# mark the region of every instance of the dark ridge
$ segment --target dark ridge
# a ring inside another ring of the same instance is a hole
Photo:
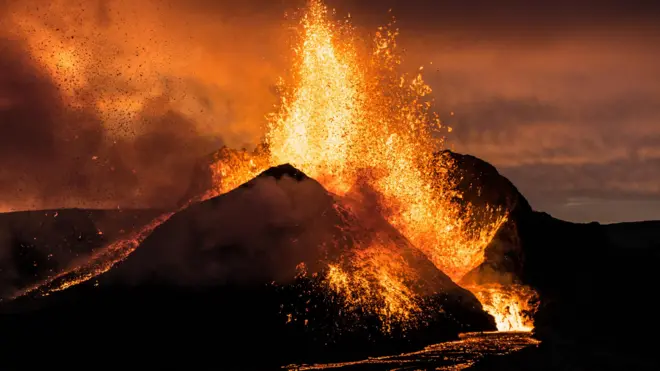
[[[437,158],[447,161],[450,166],[447,170],[456,190],[460,192],[463,197],[459,202],[466,202],[477,208],[475,218],[477,223],[489,223],[493,221],[490,210],[500,210],[494,215],[507,215],[508,219],[497,233],[485,251],[486,262],[462,279],[462,284],[479,284],[495,282],[505,284],[520,282],[521,269],[524,263],[524,255],[521,250],[516,221],[521,218],[525,218],[532,213],[532,209],[528,202],[515,186],[505,177],[500,174],[494,166],[474,156],[461,154],[446,150],[436,154]]]
[[[28,286],[60,271],[74,262],[87,256],[95,250],[122,236],[127,234],[140,227],[162,212],[158,210],[105,210],[62,209],[58,210],[40,210],[0,213],[0,246],[2,253],[0,257],[0,298],[12,295],[17,288]]]
[[[499,207],[513,213],[531,211],[532,209],[525,197],[520,193],[513,183],[499,173],[494,166],[476,157],[469,155],[456,153],[448,150],[445,150],[436,154],[435,156],[447,158],[454,167],[448,169],[452,178],[463,195],[464,199],[474,205],[481,206]]]
[[[603,354],[649,365],[650,356],[655,350],[655,343],[641,340],[660,331],[660,319],[652,302],[660,280],[654,273],[660,265],[660,222],[654,221],[602,225],[598,223],[572,223],[557,219],[546,213],[533,211],[524,198],[507,179],[497,173],[493,166],[475,157],[444,152],[459,165],[457,173],[464,177],[460,186],[470,200],[482,198],[475,203],[511,206],[509,219],[486,249],[484,263],[466,276],[461,283],[520,283],[533,287],[540,296],[540,308],[534,317],[536,336],[544,341],[545,349],[560,349],[558,354],[569,357],[584,353],[583,359],[573,359],[573,367],[608,363],[602,358]],[[551,364],[549,369],[563,369]]]
[[[297,181],[302,181],[309,178],[306,174],[294,167],[290,164],[286,163],[288,164],[284,164],[269,168],[257,176],[257,178],[264,177],[272,177],[279,180],[284,176],[286,176],[296,180]]]

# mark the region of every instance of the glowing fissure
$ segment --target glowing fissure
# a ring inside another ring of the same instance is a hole
[[[157,227],[168,220],[175,212],[169,212],[161,215],[155,218],[137,231],[115,241],[100,249],[89,257],[85,263],[79,265],[75,265],[35,285],[31,286],[16,293],[12,298],[15,298],[35,292],[45,296],[53,292],[61,291],[81,283],[88,281],[93,278],[108,271],[118,263],[127,258],[153,231]]]
[[[496,284],[468,287],[480,301],[486,311],[494,317],[498,331],[520,331],[525,332],[533,330],[533,322],[530,315],[536,310],[536,293],[529,288],[521,285],[509,285],[507,286]]]

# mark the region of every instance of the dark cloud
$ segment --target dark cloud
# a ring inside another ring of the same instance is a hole
[[[625,159],[599,164],[569,165],[532,164],[503,168],[502,172],[511,179],[515,179],[518,187],[528,198],[534,201],[535,208],[548,212],[558,217],[585,222],[595,220],[606,223],[634,220],[642,220],[657,219],[660,206],[660,188],[657,173],[660,168],[660,157],[645,160]]]
[[[660,187],[655,172],[660,166],[660,158],[644,160],[637,160],[624,159],[607,162],[600,164],[593,163],[574,165],[558,164],[529,164],[504,168],[503,172],[510,177],[521,179],[517,184],[523,191],[531,197],[540,199],[545,195],[566,200],[573,198],[611,199],[618,200],[624,199],[635,200],[654,199],[660,201]],[[547,182],[553,178],[566,180],[561,182]]]
[[[558,107],[551,104],[532,97],[513,100],[500,97],[492,97],[492,99],[485,101],[479,100],[460,103],[454,106],[455,111],[461,114],[454,119],[449,118],[448,123],[454,124],[457,130],[456,135],[463,133],[487,120],[489,130],[503,130],[512,129],[518,125],[527,125],[539,122],[556,122],[565,120],[567,115]]]
[[[493,1],[481,0],[443,0],[439,1],[419,0],[387,0],[376,2],[366,2],[354,0],[328,0],[329,4],[345,12],[351,12],[355,19],[360,19],[371,27],[381,24],[387,19],[386,12],[391,9],[403,31],[413,39],[420,37],[431,38],[444,41],[456,41],[452,46],[438,44],[438,48],[461,48],[467,45],[500,45],[523,44],[536,45],[555,42],[558,37],[572,37],[577,32],[594,36],[604,36],[624,38],[628,35],[641,33],[660,37],[657,21],[660,16],[660,5],[646,1],[630,1],[614,0],[604,1],[590,0],[577,2],[568,0],[531,2],[520,0]]]
[[[259,18],[245,7],[177,1],[158,2],[98,1],[82,2],[61,0],[47,3],[8,1],[0,6],[0,48],[3,52],[0,79],[0,210],[69,207],[169,207],[179,199],[189,184],[193,164],[200,158],[226,143],[236,147],[255,144],[262,133],[263,117],[275,101],[271,88],[278,76],[266,56],[277,56],[273,51],[279,40],[277,31],[283,11],[276,15],[262,12]],[[272,36],[267,44],[259,43],[265,36]],[[218,22],[218,14],[225,16]]]
[[[64,103],[54,82],[35,63],[18,42],[2,41],[0,47],[4,56],[0,64],[0,124],[0,188],[3,203],[20,205],[25,208],[38,208],[44,205],[64,205],[83,200],[93,206],[123,205],[136,203],[164,207],[177,200],[171,198],[185,190],[194,162],[201,156],[215,148],[216,144],[195,131],[195,126],[177,113],[170,111],[162,101],[153,98],[136,119],[143,127],[139,136],[131,139],[108,138],[101,115],[92,107],[73,107]]]
[[[446,37],[441,40],[431,37],[415,41],[416,47],[407,49],[411,60],[427,66],[427,79],[434,89],[437,103],[447,124],[456,129],[449,136],[449,144],[457,151],[470,153],[492,163],[519,186],[535,208],[552,212],[555,216],[576,221],[617,221],[647,219],[660,219],[660,209],[655,201],[660,198],[660,192],[653,184],[660,184],[660,165],[657,161],[660,144],[660,89],[656,83],[660,77],[660,49],[656,36],[596,37],[585,31],[575,31],[570,35],[554,34],[552,43],[543,42],[538,44],[507,39],[506,43],[469,43],[458,46],[459,40]],[[570,203],[574,198],[589,199],[587,203]],[[610,32],[615,33],[621,29],[614,25]],[[648,206],[639,206],[642,199],[647,201]],[[507,37],[500,35],[498,41]]]

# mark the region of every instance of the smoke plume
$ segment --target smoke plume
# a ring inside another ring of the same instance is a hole
[[[282,10],[256,12],[249,6],[214,4],[204,1],[99,1],[79,2],[61,0],[47,3],[9,1],[0,6],[0,123],[0,211],[65,207],[113,208],[118,207],[171,207],[187,189],[195,160],[225,144],[236,147],[253,145],[261,137],[263,117],[275,100],[271,88],[277,77],[276,61],[279,55],[273,48],[282,37],[278,33]]]

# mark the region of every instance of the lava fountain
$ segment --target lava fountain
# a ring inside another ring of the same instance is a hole
[[[206,197],[211,197],[223,193],[248,180],[269,166],[289,163],[321,182],[327,189],[340,196],[361,197],[360,190],[366,187],[379,195],[378,207],[387,219],[431,258],[436,266],[456,281],[483,261],[484,249],[506,218],[505,213],[492,212],[486,223],[477,224],[472,215],[478,211],[455,201],[462,196],[454,190],[445,170],[453,165],[447,162],[437,163],[434,153],[443,148],[442,130],[448,130],[431,109],[430,88],[423,80],[421,72],[411,76],[397,73],[401,61],[396,42],[397,31],[392,24],[378,29],[371,44],[372,50],[367,56],[359,53],[359,40],[346,22],[333,22],[329,20],[326,7],[319,1],[310,1],[300,26],[300,40],[296,49],[290,83],[280,85],[281,100],[277,111],[269,116],[266,140],[268,150],[254,155],[240,154],[214,164],[213,170],[217,177],[216,187]]]

